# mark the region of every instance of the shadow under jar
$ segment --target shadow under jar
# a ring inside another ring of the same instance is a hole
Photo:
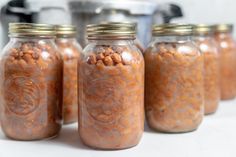
[[[235,70],[236,64],[236,47],[235,42],[232,36],[232,34],[233,26],[229,24],[220,24],[222,25],[217,25],[213,26],[214,30],[214,34],[215,40],[219,50],[220,58],[220,74],[221,78],[220,83],[221,96],[221,100],[227,100],[235,98],[236,94],[236,68]]]
[[[54,41],[55,35],[54,26],[42,24],[18,23],[9,23],[10,41],[4,48],[0,58],[0,92],[1,118],[2,129],[6,136],[12,139],[19,140],[37,140],[54,137],[60,132],[62,116],[61,113],[61,91],[62,63]]]
[[[203,93],[203,57],[200,52],[190,39],[191,39],[193,25],[175,24],[166,24],[162,25],[157,25],[153,27],[153,40],[144,54],[145,62],[145,106],[148,125],[152,128],[157,131],[172,133],[188,132],[197,129],[201,122],[204,114]]]
[[[215,113],[218,107],[220,99],[220,63],[218,50],[216,46],[216,44],[214,40],[212,27],[208,25],[200,24],[201,25],[196,25],[194,28],[194,36],[193,38],[198,47],[202,53],[204,60],[204,98],[205,114],[210,114]]]
[[[62,106],[63,116],[63,120],[64,124],[68,124],[70,123],[77,122],[78,118],[78,76],[78,63],[80,58],[80,54],[82,50],[81,46],[79,44],[76,40],[75,35],[76,37],[76,31],[74,26],[70,25],[57,25],[56,28],[56,33],[57,37],[56,40],[56,44],[61,55],[63,60],[63,102]]]
[[[144,62],[143,57],[140,51],[134,44],[135,33],[134,24],[120,23],[108,23],[106,24],[90,25],[87,27],[87,31],[89,43],[83,50],[83,57],[80,65],[79,78],[79,103],[80,107],[79,120],[79,132],[83,143],[91,147],[99,149],[109,149],[113,150],[118,149],[122,149],[132,147],[138,144],[141,138],[144,128]]]

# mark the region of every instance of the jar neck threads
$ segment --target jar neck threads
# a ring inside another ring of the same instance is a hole
[[[57,38],[75,38],[76,36],[76,27],[72,25],[56,25],[55,28]]]
[[[45,37],[55,37],[55,29],[53,25],[45,24],[26,23],[10,23],[9,26],[9,36],[12,37]]]
[[[125,23],[119,22],[105,22],[107,23],[95,24],[87,25],[87,39],[90,40],[102,40],[106,39],[117,40],[134,40],[136,37],[136,24],[134,23],[129,23],[123,22]]]
[[[154,25],[152,31],[153,36],[189,36],[193,34],[193,26],[195,25],[185,24],[180,24],[168,23],[170,24]]]

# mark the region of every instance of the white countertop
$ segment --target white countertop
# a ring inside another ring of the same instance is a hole
[[[114,151],[103,151],[90,149],[82,144],[79,138],[76,124],[63,126],[60,136],[52,140],[42,141],[26,142],[12,141],[8,139],[0,132],[0,157],[72,157],[106,157],[110,156],[115,157],[149,157],[153,156],[158,157],[236,157],[236,100],[221,102],[220,107],[217,113],[206,117],[197,131],[183,134],[170,134],[156,133],[152,131],[146,126],[143,136],[139,145],[133,148],[124,150]]]

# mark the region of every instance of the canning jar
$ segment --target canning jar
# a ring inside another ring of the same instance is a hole
[[[63,120],[64,124],[72,123],[77,121],[78,119],[78,89],[77,85],[78,79],[78,63],[82,49],[78,42],[77,42],[75,37],[76,35],[76,31],[74,26],[70,25],[57,25],[56,28],[56,33],[57,37],[56,40],[56,44],[62,57],[63,61],[63,102],[62,106],[63,116]]]
[[[194,28],[194,37],[193,37],[195,42],[202,53],[204,60],[204,108],[205,114],[210,114],[216,112],[220,99],[220,63],[218,49],[217,49],[215,41],[214,42],[212,27],[208,25],[200,24],[201,25],[196,25]]]
[[[185,24],[165,24],[163,25],[157,25],[153,27],[153,39],[144,54],[145,62],[145,105],[147,121],[150,127],[157,131],[174,133],[183,132],[188,132],[197,129],[203,118],[204,111],[203,96],[203,57],[199,50],[191,40],[192,30],[193,26]]]
[[[138,144],[142,135],[144,127],[144,60],[140,50],[134,45],[135,32],[134,25],[125,23],[105,23],[107,24],[89,25],[87,27],[87,31],[89,43],[84,49],[82,53],[83,57],[80,64],[79,79],[79,104],[80,108],[79,119],[79,131],[82,141],[87,145],[94,148],[103,149],[122,149],[132,147]]]
[[[0,92],[1,118],[2,129],[6,136],[12,139],[19,140],[37,140],[54,137],[59,133],[61,126],[61,121],[62,117],[61,112],[61,94],[62,62],[54,41],[55,37],[55,31],[54,26],[43,24],[21,23],[10,23],[9,26],[10,40],[3,50],[0,57]]]
[[[235,71],[236,63],[236,47],[232,35],[233,26],[228,24],[220,24],[222,25],[217,25],[213,26],[215,34],[214,35],[216,43],[219,49],[220,59],[220,72],[221,78],[220,82],[221,94],[221,99],[224,100],[233,99],[236,95],[236,83],[235,85],[236,79],[236,69]]]

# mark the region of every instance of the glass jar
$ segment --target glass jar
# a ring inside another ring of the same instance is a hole
[[[54,41],[55,37],[55,33],[54,26],[50,25],[42,24],[18,23],[9,23],[10,40],[3,50],[0,57],[0,90],[1,118],[2,129],[6,136],[12,139],[19,140],[37,140],[54,137],[59,133],[61,126],[61,121],[62,117],[61,112],[61,92],[62,62]]]
[[[101,149],[122,149],[132,147],[138,144],[142,135],[144,127],[144,60],[140,50],[134,45],[135,31],[133,24],[121,23],[107,23],[105,24],[91,25],[87,26],[87,31],[89,43],[82,52],[83,56],[80,66],[79,77],[79,103],[80,107],[79,120],[79,132],[83,143],[91,147]]]
[[[214,42],[212,27],[208,25],[200,24],[202,25],[196,25],[194,28],[194,40],[198,47],[201,51],[203,55],[204,59],[204,98],[205,114],[210,114],[216,112],[217,109],[219,104],[220,98],[220,63],[218,49],[217,49],[215,41]]]
[[[221,94],[221,99],[224,100],[232,99],[235,97],[236,93],[236,83],[235,85],[236,79],[236,69],[235,71],[236,63],[236,48],[235,43],[232,36],[232,32],[233,26],[231,25],[224,24],[220,25],[216,25],[212,27],[214,27],[215,34],[214,35],[216,43],[219,49],[220,59],[220,72],[221,78],[220,82]]]
[[[63,120],[64,124],[72,123],[77,121],[78,119],[78,89],[77,85],[78,79],[78,63],[82,49],[78,42],[77,42],[75,37],[76,33],[75,27],[70,25],[59,25],[57,26],[56,27],[56,32],[57,36],[56,40],[56,44],[62,57],[63,61],[63,102],[62,106],[63,116]]]
[[[187,132],[195,130],[200,124],[203,118],[204,113],[203,94],[203,57],[199,50],[191,40],[192,31],[193,25],[177,24],[165,24],[163,25],[157,25],[153,27],[153,39],[144,54],[145,62],[145,106],[148,125],[155,130],[163,132],[177,133],[180,132]]]

